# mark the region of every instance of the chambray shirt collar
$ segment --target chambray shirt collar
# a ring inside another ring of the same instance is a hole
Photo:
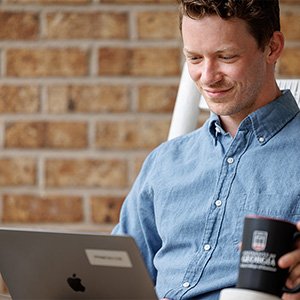
[[[259,143],[263,145],[266,143],[279,131],[299,112],[299,108],[292,95],[289,90],[283,90],[281,96],[267,105],[252,113],[247,117],[243,120],[239,127],[239,130],[244,130],[251,126]],[[222,128],[220,124],[219,116],[211,112],[209,123],[209,130],[214,139],[217,139],[218,134],[227,134]]]

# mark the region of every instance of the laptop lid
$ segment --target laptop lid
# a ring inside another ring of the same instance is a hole
[[[157,298],[153,285],[142,257],[133,238],[126,236],[118,236],[101,234],[64,232],[37,230],[0,228],[0,271],[13,300],[30,299],[111,299],[115,300],[122,299],[156,300]]]

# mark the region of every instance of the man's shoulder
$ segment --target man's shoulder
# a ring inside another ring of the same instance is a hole
[[[206,122],[203,126],[189,133],[172,139],[163,143],[151,152],[147,159],[151,164],[155,163],[156,167],[164,165],[175,164],[179,164],[197,157],[201,153],[208,147],[212,144],[208,141],[213,140],[213,139],[209,132]]]
[[[163,143],[154,150],[161,152],[186,151],[186,149],[190,149],[192,147],[196,144],[200,146],[201,144],[205,143],[208,138],[209,138],[209,134],[207,126],[207,123],[204,124],[199,128],[191,132],[174,138]]]

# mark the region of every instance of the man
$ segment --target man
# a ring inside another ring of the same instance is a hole
[[[283,50],[284,38],[280,30],[278,0],[180,0],[182,34],[185,54],[190,75],[205,98],[212,112],[210,119],[198,130],[163,144],[153,151],[146,160],[140,173],[122,208],[119,223],[114,230],[113,234],[129,234],[135,238],[155,284],[158,296],[170,299],[219,299],[219,290],[236,285],[239,257],[238,245],[241,240],[243,221],[246,215],[255,214],[297,222],[300,218],[300,173],[299,148],[300,116],[298,107],[289,91],[280,91],[274,77],[275,64]],[[288,285],[299,283],[300,271],[300,250],[296,250],[281,258],[279,265],[284,268],[291,267]],[[284,299],[300,299],[299,295],[284,295]]]

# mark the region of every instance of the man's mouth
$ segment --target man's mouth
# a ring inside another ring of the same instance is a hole
[[[203,89],[207,96],[211,98],[217,98],[221,97],[225,95],[230,91],[231,91],[233,87],[228,87],[230,88],[223,88],[213,89],[205,88]]]

